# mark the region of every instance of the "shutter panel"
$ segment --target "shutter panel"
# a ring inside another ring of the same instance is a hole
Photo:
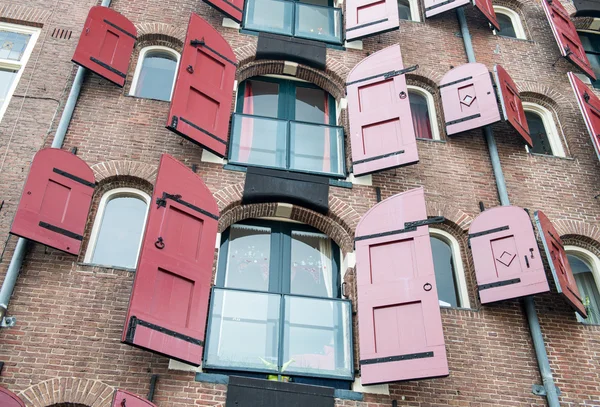
[[[0,387],[0,406],[5,407],[26,407],[24,403],[18,396],[7,389]]]
[[[227,16],[239,23],[242,23],[242,18],[245,0],[202,0],[211,6],[215,8]]]
[[[90,70],[112,82],[122,87],[125,82],[131,57],[136,39],[137,31],[133,23],[125,17],[112,9],[100,6],[96,6],[91,8],[87,18],[75,52],[73,56],[72,61]]]
[[[442,13],[447,11],[452,10],[465,5],[470,4],[470,0],[424,0],[423,2],[425,10],[425,17],[428,18]]]
[[[427,219],[423,188],[419,188],[393,196],[377,204],[363,216],[356,229],[356,256],[360,349],[361,381],[363,385],[431,377],[444,376],[449,374],[438,300],[428,226],[423,221]]]
[[[211,25],[196,14],[192,13],[189,23],[169,112],[168,129],[222,157],[225,155],[228,141],[228,131],[236,69],[235,55],[227,42]]]
[[[559,47],[561,55],[568,59],[572,63],[581,69],[584,74],[595,80],[596,77],[585,53],[584,49],[574,25],[569,16],[569,14],[558,0],[542,0],[542,5],[545,12],[555,38]]]
[[[399,28],[399,20],[397,0],[348,0],[346,4],[346,40],[351,41],[361,39],[368,36],[384,33]]]
[[[201,361],[207,314],[218,219],[218,207],[210,191],[196,174],[169,155],[163,153],[160,163],[134,283],[123,338],[126,343],[194,365],[200,365]]]
[[[354,175],[361,175],[419,162],[406,81],[404,73],[415,69],[413,68],[404,69],[399,45],[395,45],[377,52],[359,62],[348,75],[347,89],[353,165]]]
[[[592,140],[595,149],[598,157],[600,160],[600,99],[579,79],[573,73],[569,72],[568,75],[585,122]]]
[[[483,304],[550,291],[531,221],[528,214],[521,208],[514,206],[503,206],[486,210],[474,219],[469,230],[469,241],[471,248],[481,303]]]
[[[117,389],[114,394],[113,397],[112,407],[157,407],[153,403],[134,394],[123,390]]]
[[[39,150],[34,157],[13,222],[11,229],[11,233],[68,253],[75,255],[79,253],[95,187],[95,179],[93,171],[84,161],[67,151],[51,148]]]
[[[552,223],[542,211],[536,211],[534,214],[538,231],[544,247],[546,256],[556,285],[557,290],[564,298],[583,318],[587,318],[587,313],[580,294],[559,234],[554,227]]]
[[[497,19],[495,12],[493,8],[492,0],[473,0],[474,7],[480,11],[488,21],[491,26],[496,30],[500,31],[500,26]]]
[[[520,96],[515,83],[507,72],[499,65],[494,65],[494,74],[498,91],[504,119],[513,127],[530,147],[533,147],[525,114]]]
[[[467,63],[451,70],[444,75],[439,86],[445,120],[447,134],[452,135],[494,123],[500,120],[500,116],[493,86],[488,69],[484,64],[476,63]]]

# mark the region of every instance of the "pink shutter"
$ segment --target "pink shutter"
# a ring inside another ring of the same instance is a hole
[[[596,77],[587,57],[575,27],[569,16],[569,14],[562,5],[559,0],[542,0],[542,5],[560,50],[561,55],[568,59],[572,63],[581,69],[584,74],[595,80]]]
[[[399,28],[399,20],[397,0],[347,0],[346,5],[346,40],[350,41],[377,34],[379,34]]]
[[[474,7],[480,11],[488,21],[491,26],[496,30],[500,30],[500,26],[497,19],[495,12],[493,8],[492,0],[473,0]]]
[[[444,114],[447,134],[452,135],[494,123],[500,120],[500,116],[493,85],[487,67],[479,63],[468,63],[455,68],[446,73],[442,79],[439,86]]]
[[[447,11],[452,10],[465,5],[470,4],[470,0],[424,0],[423,3],[425,10],[425,17],[428,18],[442,13]]]
[[[7,389],[0,387],[0,407],[25,407],[24,403],[18,396]]]
[[[161,159],[132,292],[122,341],[193,365],[200,365],[204,343],[204,337],[212,275],[212,270],[219,212],[215,199],[200,177],[169,155],[163,154]]]
[[[559,234],[554,227],[552,223],[542,211],[536,211],[534,214],[536,221],[536,225],[544,247],[546,256],[555,282],[558,293],[562,295],[569,305],[584,318],[587,318],[587,313],[580,294]]]
[[[134,24],[125,17],[112,9],[100,6],[91,7],[76,49],[72,61],[88,69],[122,87],[124,85],[137,34]]]
[[[428,229],[424,193],[420,188],[393,196],[377,204],[363,216],[356,229],[356,264],[358,296],[358,320],[359,324],[361,379],[362,384],[371,384],[449,375]]]
[[[600,100],[580,79],[570,72],[568,74],[569,79],[575,93],[578,104],[591,138],[599,160],[600,158]]]
[[[114,394],[113,397],[112,407],[157,407],[153,403],[134,394],[123,390],[117,389]]]
[[[469,228],[469,237],[481,303],[483,304],[545,292],[549,290],[543,264],[529,215],[521,208],[514,206],[503,206],[486,210],[476,217]]]
[[[353,166],[354,175],[361,175],[392,168],[417,163],[418,157],[415,134],[404,73],[413,69],[404,69],[399,45],[395,45],[377,52],[359,62],[348,75],[347,90]]]
[[[202,0],[211,6],[217,9],[221,12],[237,22],[240,23],[242,22],[242,16],[245,0]]]
[[[494,72],[496,81],[504,118],[519,134],[529,146],[533,147],[525,114],[520,96],[515,83],[507,72],[499,65],[494,65]]]
[[[229,120],[232,102],[236,68],[235,56],[227,41],[207,22],[197,15],[192,13],[180,62],[168,118],[167,128],[185,138],[222,157],[226,154],[228,140]]]
[[[95,179],[94,174],[90,167],[81,159],[67,151],[51,148],[39,150],[34,157],[13,222],[11,229],[11,233],[68,253],[75,255],[79,253],[95,187]]]

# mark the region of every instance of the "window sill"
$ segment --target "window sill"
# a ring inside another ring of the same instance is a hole
[[[444,140],[421,138],[416,138],[417,141],[429,142],[440,143],[448,143],[446,142],[448,141]]]
[[[149,100],[158,102],[171,103],[171,100],[156,99],[152,98],[145,97],[141,97],[131,94],[127,94],[126,97],[128,97],[143,100]]]
[[[574,161],[575,159],[571,157],[563,157],[559,156],[536,153],[528,152],[529,155],[535,157],[545,158],[552,159],[558,159],[570,161]]]
[[[323,44],[327,48],[344,51],[346,51],[346,49],[343,45],[339,44],[334,44],[314,39],[310,39],[297,37],[288,35],[280,34],[274,34],[279,35],[290,38],[296,38],[302,40],[312,41]],[[259,31],[251,30],[242,28],[238,31],[242,34],[257,36],[262,32]],[[265,32],[265,33],[272,34],[272,33]]]
[[[472,308],[458,307],[446,306],[440,305],[440,310],[449,310],[462,311],[475,312],[479,312],[479,309]]]
[[[128,268],[124,267],[116,266],[105,265],[92,263],[78,262],[77,265],[80,266],[98,269],[107,269],[125,271],[134,273],[137,270],[134,268]]]
[[[514,41],[525,42],[527,43],[534,44],[535,42],[531,40],[524,38],[518,38],[506,36],[500,34],[496,34],[495,36],[502,39]]]

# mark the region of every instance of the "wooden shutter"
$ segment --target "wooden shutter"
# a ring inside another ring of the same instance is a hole
[[[459,7],[469,4],[471,0],[423,0],[423,3],[425,11],[425,17],[428,18]]]
[[[95,179],[93,171],[84,161],[69,152],[59,149],[49,148],[38,151],[34,157],[13,222],[11,229],[11,233],[77,256],[79,253],[95,187]]]
[[[584,74],[595,80],[596,77],[585,53],[584,49],[574,25],[569,16],[569,14],[562,5],[559,0],[542,0],[542,5],[545,12],[555,38],[559,47],[561,55],[568,59],[572,63],[581,69]]]
[[[484,64],[476,63],[468,63],[448,71],[441,80],[439,87],[445,119],[446,131],[448,135],[452,135],[491,124],[500,120],[500,116],[493,86],[488,69]]]
[[[117,389],[113,396],[112,407],[157,407],[153,403],[134,394],[123,390]]]
[[[169,155],[163,154],[161,159],[132,292],[123,337],[123,342],[194,365],[200,365],[203,347],[218,221],[218,209],[215,199],[200,177]]]
[[[5,407],[26,407],[24,403],[18,396],[7,389],[0,386],[0,406]]]
[[[570,72],[568,74],[569,79],[574,91],[580,109],[587,127],[599,160],[600,160],[600,100],[580,79]]]
[[[500,32],[500,26],[497,19],[495,12],[493,8],[492,0],[473,0],[474,7],[482,13],[492,27]]]
[[[363,216],[356,229],[356,257],[361,381],[362,385],[449,375],[439,307],[423,189],[419,188],[393,196],[377,204]]]
[[[211,6],[215,8],[227,16],[239,23],[242,23],[242,18],[244,7],[245,0],[202,0]]]
[[[537,228],[543,244],[545,252],[556,286],[557,290],[564,298],[583,318],[587,318],[587,313],[580,294],[563,245],[560,236],[547,216],[541,210],[534,213]]]
[[[530,218],[526,211],[516,206],[503,206],[486,210],[474,219],[469,230],[469,238],[481,303],[483,304],[550,291],[548,285],[541,257]]]
[[[377,52],[359,62],[348,75],[347,90],[353,166],[354,175],[361,175],[419,162],[406,81],[404,73],[415,69],[413,68],[404,69],[399,45],[395,45]]]
[[[494,65],[494,74],[499,94],[500,101],[504,118],[519,134],[530,147],[533,147],[525,114],[520,96],[515,83],[507,72],[499,65]]]
[[[347,0],[346,5],[346,40],[351,41],[360,39],[372,35],[384,33],[399,28],[399,17],[397,0]]]
[[[169,112],[168,129],[222,157],[226,154],[229,122],[237,62],[233,51],[227,42],[211,25],[196,14],[192,13],[189,24]]]
[[[112,82],[122,87],[125,82],[131,57],[136,39],[137,31],[133,23],[125,17],[112,9],[100,6],[94,6],[90,10],[73,57],[72,61],[90,70]]]

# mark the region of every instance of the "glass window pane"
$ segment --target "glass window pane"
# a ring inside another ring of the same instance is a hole
[[[136,197],[121,196],[109,200],[105,207],[91,262],[95,264],[107,265],[131,268],[135,268],[140,243],[144,227],[147,208],[147,203]]]
[[[237,224],[231,226],[230,229],[227,264],[225,272],[225,287],[248,289],[249,290],[268,291],[269,287],[269,271],[271,256],[270,250],[271,246],[271,228]]]
[[[423,95],[417,92],[413,92],[409,91],[409,95],[410,105],[414,129],[417,138],[429,139],[433,139],[431,128],[430,116],[429,115],[427,100]]]
[[[326,235],[312,232],[296,231],[292,231],[291,256],[291,276],[290,293],[295,294],[323,297],[334,297],[337,293],[337,289],[334,293],[333,282],[333,259],[332,242]]]
[[[328,93],[321,89],[311,88],[307,88],[298,86],[296,89],[295,114],[295,120],[305,122],[325,124],[330,124],[330,113],[332,108],[335,109],[335,106],[330,106]]]
[[[592,33],[586,32],[578,32],[581,41],[583,46],[586,51],[596,52],[600,53],[600,35]]]
[[[6,59],[14,61],[20,61],[24,54],[32,34],[26,34],[13,32],[4,30],[0,30],[0,59]]]
[[[330,173],[342,175],[343,171],[343,161],[344,157],[342,145],[343,129],[338,127],[320,126],[301,123],[291,122],[290,127],[291,135],[290,168],[297,170],[315,172]]]
[[[512,20],[509,16],[501,13],[496,13],[497,20],[499,24],[500,28],[499,34],[503,36],[509,37],[516,38],[516,33],[513,25]]]
[[[301,4],[306,2],[296,4],[295,36],[317,40],[341,43],[341,10],[323,6],[313,5],[321,2],[315,0],[311,0],[309,4]]]
[[[545,127],[543,121],[542,117],[538,114],[530,111],[526,111],[525,114],[529,128],[531,137],[534,146],[530,148],[530,152],[535,153],[550,155],[552,155],[552,151]]]
[[[233,162],[244,164],[251,164],[269,167],[280,168],[286,168],[287,163],[286,159],[287,151],[287,121],[236,114],[233,119],[233,124],[232,141],[230,159]]]
[[[285,296],[284,356],[282,363],[285,368],[282,373],[299,373],[317,375],[324,375],[345,378],[351,378],[352,351],[350,347],[350,308],[348,302]]]
[[[255,80],[248,80],[245,84],[244,92],[243,113],[245,114],[269,117],[278,118],[279,94],[279,84],[275,83]]]
[[[177,61],[175,56],[169,53],[163,52],[148,52],[144,58],[136,87],[135,96],[168,101],[171,99],[171,94],[175,76],[175,72],[177,68]]]
[[[18,71],[16,70],[4,69],[0,68],[0,107],[2,106],[8,95],[9,90],[11,87],[16,77]]]
[[[581,322],[596,324],[600,324],[600,296],[596,282],[591,268],[585,261],[574,255],[567,255],[568,260],[574,275],[580,294],[587,309],[588,315],[588,319],[583,319],[577,313],[577,319]]]
[[[458,297],[456,288],[453,255],[451,247],[443,241],[434,237],[430,237],[433,257],[438,296],[440,305],[456,307],[458,306]]]
[[[292,35],[292,25],[294,1],[270,0],[248,0],[246,6],[246,12],[244,28],[253,30]]]
[[[243,292],[231,290],[215,289],[213,293],[212,305],[209,323],[209,335],[206,353],[206,364],[215,367],[259,370],[276,372],[278,370],[280,305],[280,295],[260,293]]]
[[[398,9],[399,19],[404,20],[412,20],[411,14],[410,3],[408,0],[398,0]]]

